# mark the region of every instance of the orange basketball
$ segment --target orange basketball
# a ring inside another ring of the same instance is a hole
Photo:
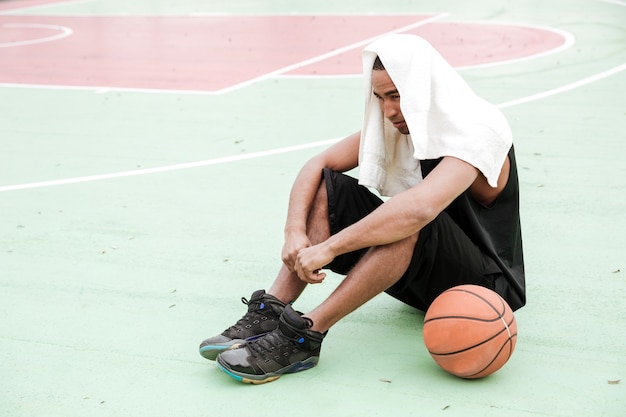
[[[517,337],[517,326],[513,312],[505,300],[492,290],[476,285],[460,285],[447,290],[437,297],[426,312],[423,329],[424,342],[433,359],[447,372],[462,378],[480,378],[491,374],[501,368],[510,358],[514,350]]]

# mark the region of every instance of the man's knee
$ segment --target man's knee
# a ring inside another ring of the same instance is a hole
[[[415,248],[418,238],[418,234],[415,234],[404,239],[388,244],[374,247],[369,249],[367,256],[371,256],[378,259],[377,261],[381,263],[381,267],[384,266],[389,269],[390,273],[399,279],[407,270],[413,258]]]
[[[330,230],[328,210],[328,199],[325,181],[322,179],[315,195],[307,222],[307,233],[312,243],[315,244],[322,242],[330,237]]]

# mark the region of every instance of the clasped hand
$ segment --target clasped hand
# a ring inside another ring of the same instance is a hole
[[[302,281],[311,284],[322,283],[327,274],[319,270],[332,261],[334,257],[323,243],[316,245],[312,245],[308,238],[302,237],[298,239],[288,239],[284,244],[282,258],[284,263],[291,272],[295,272]]]

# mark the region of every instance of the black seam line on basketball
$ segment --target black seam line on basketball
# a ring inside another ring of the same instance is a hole
[[[463,289],[458,289],[452,288],[447,291],[457,291],[464,292],[470,294],[471,294],[485,302],[488,306],[492,308],[501,318],[506,311],[506,309],[500,298],[501,305],[502,303],[503,312],[501,313],[497,310],[495,306],[491,304],[488,300],[481,296],[471,291]]]
[[[440,353],[434,352],[429,350],[429,353],[440,356],[446,356],[455,354],[467,351],[479,346],[480,346],[492,340],[507,330],[504,328],[489,338],[484,340],[479,343],[457,351],[444,353]],[[512,337],[511,335],[511,337],[507,337],[507,341],[508,341],[513,338]]]
[[[504,350],[505,346],[510,345],[512,344],[511,339],[508,339],[500,348],[498,352],[493,357],[489,364],[487,364],[484,368],[477,372],[473,374],[466,376],[471,378],[472,377],[478,375],[483,372],[491,366],[499,356],[502,351]],[[507,360],[511,358],[512,352],[509,346],[509,351]]]
[[[488,323],[502,321],[503,317],[501,316],[497,318],[491,319],[483,319],[475,317],[463,316],[458,315],[460,316],[446,316],[436,317],[430,318],[424,321],[424,324],[428,323],[432,321],[447,319],[465,319],[469,321],[475,321]]]
[[[482,342],[482,343],[476,345],[465,349],[454,352],[446,353],[438,353],[429,351],[430,355],[440,356],[438,357],[448,356],[464,352],[472,349],[479,346],[486,342]],[[508,344],[513,342],[513,338],[517,338],[517,334],[514,334],[509,338],[505,341],[500,350],[501,351],[503,347],[507,345]],[[509,359],[512,353],[512,352],[509,353]]]

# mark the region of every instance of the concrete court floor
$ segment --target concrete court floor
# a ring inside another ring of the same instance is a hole
[[[34,1],[0,2],[1,16],[183,15],[191,11],[198,14],[390,14],[451,13],[444,20],[506,22],[541,25],[572,33],[576,44],[554,55],[500,66],[460,70],[479,94],[502,107],[513,128],[520,170],[524,240],[528,285],[528,305],[516,313],[520,334],[514,356],[501,371],[483,380],[465,381],[445,374],[430,358],[421,341],[422,314],[382,294],[335,326],[325,341],[319,366],[260,387],[234,382],[196,352],[199,340],[219,332],[244,312],[238,299],[269,283],[277,270],[287,196],[292,181],[302,163],[321,147],[314,144],[353,132],[360,125],[362,93],[359,77],[301,78],[276,76],[226,94],[174,94],[1,84],[0,100],[0,416],[202,416],[276,414],[352,416],[624,416],[626,411],[626,149],[624,127],[626,119],[626,3],[622,1],[403,1],[287,2],[139,1],[131,3],[111,0],[46,3]],[[86,176],[169,166],[195,161],[210,161],[194,168],[90,180]],[[296,305],[302,311],[313,307],[329,293],[341,277],[332,276],[323,285],[310,288]],[[302,144],[304,149],[264,155],[254,153]],[[86,181],[73,183],[35,183],[78,178]]]

